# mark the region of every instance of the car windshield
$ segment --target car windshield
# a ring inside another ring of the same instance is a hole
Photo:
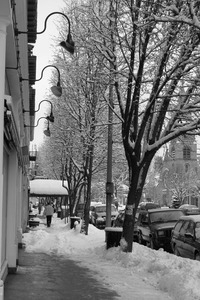
[[[106,212],[106,206],[97,206],[96,208],[96,212]]]
[[[159,222],[163,223],[164,222],[169,222],[176,221],[183,215],[182,211],[177,211],[179,210],[170,211],[170,210],[168,211],[164,211],[154,212],[150,213],[150,219],[151,223],[155,223]]]
[[[96,212],[106,212],[106,206],[96,206]],[[111,212],[113,212],[117,211],[115,207],[116,206],[111,206]]]

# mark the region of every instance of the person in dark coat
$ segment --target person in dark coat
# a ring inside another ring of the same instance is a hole
[[[41,214],[42,207],[42,203],[40,202],[39,201],[38,208],[38,213]]]
[[[51,204],[49,203],[45,206],[44,213],[43,212],[44,216],[46,216],[47,223],[47,227],[50,227],[51,225],[52,218],[54,211],[54,210]]]

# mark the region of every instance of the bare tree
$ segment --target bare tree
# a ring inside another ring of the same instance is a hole
[[[191,169],[186,172],[182,170],[179,170],[179,172],[173,172],[173,170],[168,170],[165,174],[165,182],[167,190],[169,191],[172,197],[172,199],[178,201],[179,205],[181,205],[187,202],[189,198],[199,196],[199,188],[198,190],[199,182],[199,175],[197,171],[198,170],[193,170]]]
[[[129,187],[123,231],[123,250],[132,252],[132,240],[135,215],[141,196],[146,177],[152,160],[158,149],[171,140],[185,134],[199,134],[200,123],[199,114],[200,107],[199,88],[199,62],[200,58],[199,49],[200,40],[199,29],[199,1],[178,1],[149,1],[139,0],[133,1],[125,0],[121,1],[112,0],[112,13],[109,6],[104,3],[104,14],[99,15],[97,8],[102,1],[90,1],[90,28],[96,28],[96,34],[91,38],[95,52],[104,55],[104,66],[110,70],[110,63],[112,63],[116,96],[119,106],[122,123],[122,138],[129,169]],[[96,26],[98,21],[102,23],[101,33]],[[114,22],[114,26],[110,27],[110,21]]]
[[[87,107],[82,105],[87,101],[84,93],[81,98],[77,91],[82,87],[86,87],[88,83],[95,82],[95,90],[90,87],[89,92],[94,91],[91,101],[98,95],[98,99],[108,98],[105,92],[109,81],[115,88],[115,99],[118,103],[118,107],[112,107],[115,115],[122,124],[121,137],[129,170],[129,187],[123,231],[123,249],[128,252],[132,252],[132,240],[135,215],[142,193],[149,167],[153,158],[158,150],[169,141],[187,133],[193,135],[199,134],[200,123],[199,114],[200,107],[199,88],[200,37],[199,32],[200,27],[199,14],[200,3],[196,0],[189,1],[185,0],[150,1],[142,0],[112,0],[108,2],[97,0],[77,1],[79,9],[72,9],[73,20],[76,29],[74,33],[77,39],[79,64],[77,68],[77,59],[73,61],[75,68],[71,68],[70,77],[74,71],[80,79],[76,89],[68,90],[67,97],[72,96],[79,100],[79,108]],[[80,63],[85,64],[91,56],[94,64],[90,65],[90,76],[81,76]],[[92,125],[84,129],[85,133],[92,132],[91,139],[97,124],[88,122]],[[84,123],[73,104],[72,108],[74,115],[79,116],[79,125]],[[61,52],[65,71],[69,62]],[[96,74],[97,66],[101,60],[101,66]],[[83,154],[92,153],[88,148]],[[97,92],[96,86],[101,93],[101,98]],[[88,109],[83,111],[88,114]],[[93,148],[93,143],[88,145]],[[86,80],[84,85],[82,78]],[[89,162],[87,166],[92,166]]]

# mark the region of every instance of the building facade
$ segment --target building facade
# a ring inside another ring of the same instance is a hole
[[[199,167],[197,157],[197,144],[194,136],[186,135],[173,140],[169,144],[169,148],[165,155],[163,165],[162,175],[159,187],[160,186],[162,194],[162,204],[167,205],[171,205],[173,200],[178,201],[182,204],[192,204],[196,205],[200,208],[199,197]]]
[[[29,144],[33,137],[33,127],[25,127],[25,124],[34,125],[34,118],[35,92],[31,85],[34,84],[36,69],[36,57],[32,55],[33,45],[36,41],[37,17],[37,0],[16,0],[0,0],[0,100],[0,166],[0,263],[0,280],[4,281],[8,273],[16,271],[18,263],[18,249],[22,242],[22,234],[26,229],[28,218],[28,203],[29,183],[27,174],[29,165]],[[20,33],[21,30],[29,33]],[[29,113],[23,111],[28,109]]]

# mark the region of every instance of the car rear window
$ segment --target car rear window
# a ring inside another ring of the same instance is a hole
[[[97,206],[96,208],[96,212],[106,212],[106,206]]]
[[[150,219],[151,223],[155,223],[159,222],[163,223],[164,222],[168,222],[177,221],[183,214],[183,212],[181,211],[176,210],[172,211],[168,210],[169,211],[162,211],[154,212],[150,213]]]
[[[186,232],[189,225],[190,221],[185,221],[183,225],[180,230],[180,234],[184,235]]]
[[[96,212],[106,212],[106,206],[96,206]],[[116,212],[117,210],[115,206],[113,204],[111,207],[111,212]]]
[[[151,209],[160,208],[160,205],[155,203],[145,203],[147,204],[143,203],[145,204],[141,204],[140,209],[143,210],[147,210]]]
[[[200,242],[200,222],[197,222],[196,225],[195,230],[196,240],[197,238]]]
[[[183,223],[183,221],[182,220],[178,221],[178,222],[175,226],[174,231],[179,232],[181,227]]]

